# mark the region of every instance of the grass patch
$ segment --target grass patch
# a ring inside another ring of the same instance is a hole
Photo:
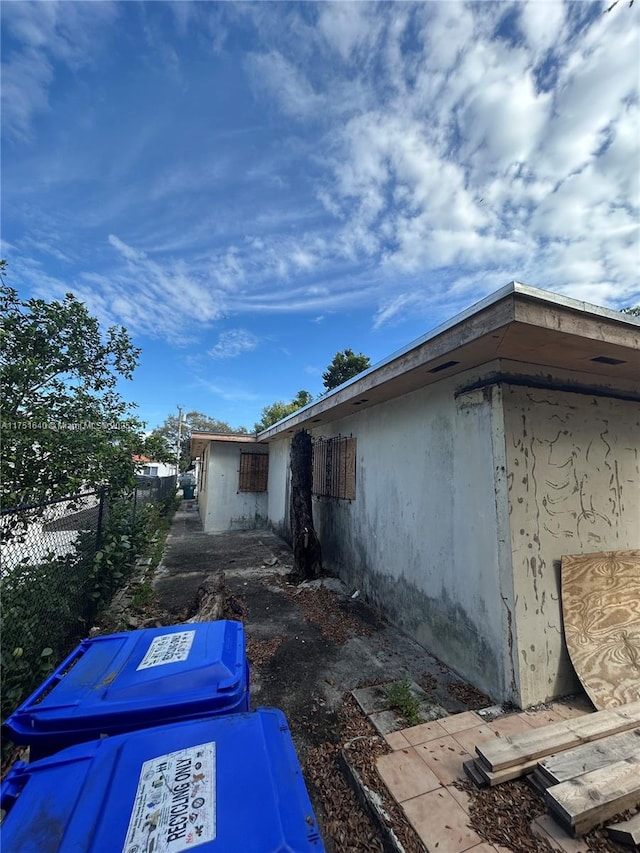
[[[391,708],[400,712],[407,722],[411,725],[419,725],[422,721],[419,702],[411,692],[409,681],[405,678],[404,680],[395,683],[388,688],[387,693],[388,698]]]
[[[130,606],[133,611],[139,613],[144,612],[154,601],[155,594],[152,586],[150,580],[146,580],[136,588],[132,598]]]
[[[151,568],[156,569],[162,558],[168,533],[172,522],[173,517],[181,502],[180,498],[174,495],[167,499],[159,511],[155,523],[155,530],[154,541],[150,550]]]

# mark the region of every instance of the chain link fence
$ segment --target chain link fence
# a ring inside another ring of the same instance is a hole
[[[111,495],[107,489],[0,511],[0,628],[2,635],[1,713],[3,719],[38,686],[47,674],[88,632],[96,616],[133,569],[136,555],[143,552],[147,544],[154,505],[160,504],[176,492],[176,477],[156,478],[153,484],[142,483],[127,497]]]
[[[136,504],[155,503],[159,503],[165,500],[173,493],[175,493],[177,486],[177,478],[174,476],[163,477],[139,475],[136,478],[136,487],[134,495],[134,500]]]

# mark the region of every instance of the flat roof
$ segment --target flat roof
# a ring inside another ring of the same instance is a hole
[[[257,438],[255,434],[250,434],[240,433],[236,434],[230,433],[218,433],[199,431],[192,431],[190,442],[190,453],[192,458],[195,458],[202,453],[207,443],[211,441],[238,443],[246,444],[249,443],[257,444]]]
[[[267,441],[285,432],[343,417],[354,412],[353,406],[365,408],[497,359],[588,373],[603,381],[632,380],[640,387],[640,318],[513,281],[385,358],[361,373],[258,434],[258,441]]]

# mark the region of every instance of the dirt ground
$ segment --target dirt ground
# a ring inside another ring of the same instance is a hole
[[[385,849],[380,834],[352,793],[341,767],[341,746],[352,737],[376,734],[349,693],[357,687],[407,678],[423,687],[434,704],[452,713],[486,705],[490,700],[459,679],[451,670],[387,622],[334,578],[297,587],[286,579],[293,566],[291,549],[283,540],[266,530],[203,534],[195,502],[185,501],[175,517],[162,560],[154,576],[155,604],[163,614],[163,620],[182,621],[192,616],[197,608],[199,586],[208,576],[223,570],[227,593],[225,617],[244,622],[251,675],[251,707],[272,706],[285,711],[328,851],[377,851]],[[407,851],[422,849],[407,826],[403,843]]]
[[[382,782],[376,768],[376,758],[389,750],[350,691],[358,689],[359,704],[366,707],[363,697],[388,695],[377,686],[406,679],[420,694],[420,711],[434,714],[429,719],[491,705],[491,699],[457,677],[451,670],[387,622],[334,577],[297,586],[289,581],[293,555],[287,544],[268,531],[260,530],[204,535],[194,501],[184,501],[173,521],[159,568],[146,568],[118,594],[91,634],[180,623],[194,618],[202,606],[201,584],[224,573],[224,585],[215,587],[224,601],[223,617],[244,622],[250,667],[252,707],[271,706],[285,711],[327,853],[425,853],[424,847]],[[473,799],[469,824],[483,839],[519,853],[550,849],[530,832],[531,819],[546,812],[544,802],[523,780],[480,791],[468,782],[459,783]],[[600,826],[582,838],[591,853],[620,853],[621,848],[608,839]],[[370,789],[369,801],[377,800],[377,820],[362,803],[363,783]],[[409,722],[397,711],[382,714],[403,729]],[[377,706],[366,709],[381,725]],[[24,758],[24,750],[16,749],[10,758]]]

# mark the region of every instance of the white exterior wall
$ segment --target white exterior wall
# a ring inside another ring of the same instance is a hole
[[[523,706],[574,690],[578,686],[563,640],[560,597],[560,560],[563,555],[640,547],[640,403],[574,393],[508,386],[504,388],[506,445],[515,597],[515,617],[520,674],[519,703]]]
[[[177,464],[172,464],[160,462],[150,461],[151,462],[137,463],[138,471],[139,475],[143,473],[145,468],[155,468],[157,470],[153,476],[162,477],[175,476],[177,472]]]
[[[206,445],[202,454],[198,471],[197,490],[197,494],[198,508],[203,527],[206,531],[205,520],[207,516],[209,496],[208,486],[209,478],[210,443]]]
[[[200,513],[205,532],[221,532],[231,530],[251,529],[265,525],[267,514],[267,492],[238,492],[241,452],[258,452],[255,447],[244,443],[222,442],[211,441],[205,451],[202,468],[206,468],[206,485],[199,499]],[[267,448],[260,448],[260,452],[265,453]]]
[[[268,486],[268,524],[276,533],[287,541],[291,541],[291,534],[289,514],[290,486],[290,457],[291,437],[286,437],[276,441],[271,442],[269,446],[269,457],[270,455]]]
[[[475,392],[456,400],[454,393],[459,377],[368,409],[315,430],[314,437],[353,434],[357,440],[356,497],[355,501],[314,500],[314,519],[322,545],[325,567],[365,593],[368,599],[401,627],[462,675],[497,698],[511,698],[513,693],[509,633],[509,613],[502,600],[512,596],[510,553],[502,554],[496,530],[501,525],[503,543],[508,543],[508,509],[505,472],[497,472],[501,498],[496,500],[493,443],[504,449],[503,424],[499,391]],[[275,529],[287,519],[288,509],[280,472],[288,470],[289,438],[271,443],[269,518]],[[277,484],[277,495],[271,492],[272,479]]]

